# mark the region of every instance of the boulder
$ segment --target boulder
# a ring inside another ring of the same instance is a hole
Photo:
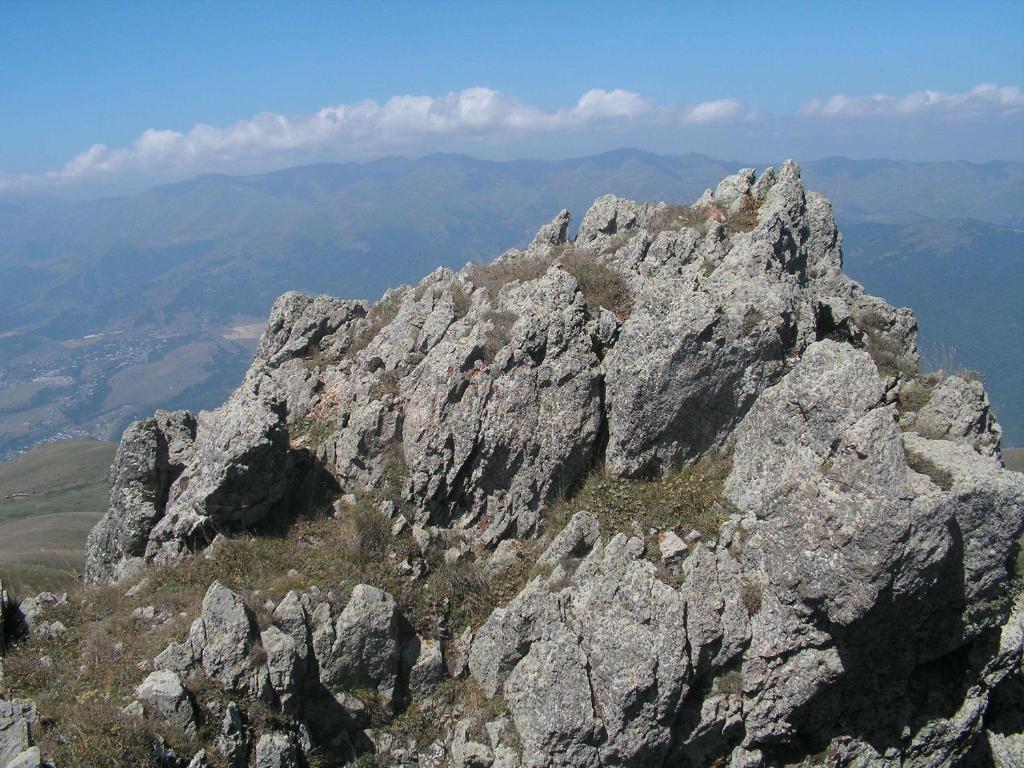
[[[145,556],[150,560],[164,562],[185,553],[190,546],[209,543],[218,531],[245,528],[261,521],[269,515],[288,490],[291,461],[285,412],[283,405],[265,401],[258,394],[243,389],[237,391],[224,406],[212,412],[202,412],[198,419],[195,442],[190,461],[170,489],[165,514],[150,532]]]
[[[6,768],[42,768],[43,764],[39,747],[30,747],[17,755],[6,764]]]
[[[394,599],[390,594],[372,586],[362,584],[355,587],[347,604],[336,620],[332,620],[326,603],[313,613],[312,643],[319,667],[320,680],[330,690],[337,692],[369,687],[379,692],[386,702],[391,702],[396,698],[403,644],[407,632]]]
[[[196,422],[192,415],[184,411],[172,412],[158,412],[155,417],[135,422],[125,430],[110,472],[111,491],[108,511],[90,533],[86,546],[85,579],[92,582],[121,578],[144,556],[150,533],[164,513],[170,487],[180,473],[195,436]]]
[[[299,768],[299,752],[292,735],[280,732],[261,735],[255,746],[254,768]]]
[[[983,455],[998,458],[1002,431],[992,411],[986,392],[980,382],[956,376],[947,376],[937,385],[924,405],[915,415],[909,426],[913,431],[927,438],[953,441],[968,445]]]
[[[149,705],[160,717],[176,726],[189,735],[194,735],[196,728],[196,713],[190,697],[176,673],[164,670],[159,670],[151,673],[138,687],[135,692],[138,699]]]
[[[201,614],[191,626],[189,637],[192,656],[208,677],[230,691],[247,694],[255,698],[265,698],[271,689],[267,666],[254,651],[258,646],[259,637],[255,620],[251,611],[239,595],[218,582],[214,582],[207,591],[203,601]]]

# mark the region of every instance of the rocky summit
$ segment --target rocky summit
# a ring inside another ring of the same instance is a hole
[[[1017,557],[1024,521],[1024,476],[1002,468],[999,427],[982,384],[966,373],[920,371],[913,315],[869,294],[842,272],[842,241],[826,198],[805,189],[796,163],[774,170],[741,170],[688,206],[600,197],[584,215],[573,239],[563,210],[523,249],[389,291],[377,304],[289,293],[276,301],[252,365],[230,400],[210,413],[160,412],[127,428],[112,468],[110,507],[87,541],[86,587],[68,597],[38,596],[9,613],[7,699],[0,703],[0,764],[228,766],[412,765],[463,768],[659,766],[1012,766],[1024,764],[1024,599]]]

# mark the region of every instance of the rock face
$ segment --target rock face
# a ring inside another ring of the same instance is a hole
[[[6,700],[0,699],[0,765],[7,766],[9,762],[14,761],[26,751],[32,748],[32,730],[38,722],[38,716],[33,702],[20,699]]]
[[[314,590],[292,591],[275,604],[261,632],[241,595],[218,583],[211,585],[188,638],[159,654],[150,690],[171,691],[170,676],[200,671],[233,696],[258,699],[283,713],[286,729],[256,735],[227,709],[220,751],[230,764],[293,765],[320,747],[346,761],[372,746],[395,764],[501,766],[830,765],[912,767],[953,765],[987,755],[1011,765],[1024,740],[1006,713],[1024,685],[1022,613],[1013,565],[1024,526],[1024,479],[1000,466],[998,426],[981,384],[954,376],[929,384],[928,398],[910,405],[920,381],[914,317],[868,294],[842,273],[841,241],[827,200],[804,189],[798,166],[789,161],[776,171],[740,170],[687,209],[604,196],[585,214],[575,240],[568,240],[568,211],[542,227],[525,251],[509,250],[491,265],[436,271],[415,288],[392,289],[377,305],[290,293],[277,300],[247,378],[224,406],[207,414],[160,414],[127,429],[112,473],[111,507],[90,538],[87,575],[94,582],[119,578],[142,564],[183,558],[222,532],[251,530],[290,512],[313,480],[329,487],[340,514],[360,496],[387,495],[386,509],[420,555],[442,541],[445,567],[469,561],[495,580],[535,568],[521,591],[469,630],[447,628],[442,638],[417,638],[393,595],[371,584],[356,585],[344,605]],[[680,530],[609,529],[595,511],[576,513],[538,556],[521,540],[553,534],[550,508],[597,467],[625,482],[659,477],[683,465],[723,454],[731,463],[718,506],[726,522],[710,537]],[[391,715],[408,711],[438,719],[438,687],[445,675],[470,677],[508,713],[447,712],[443,734],[430,744],[411,744],[400,729],[369,728],[368,697]],[[388,553],[412,580],[441,565],[413,553]]]
[[[194,734],[196,726],[195,721],[195,711],[188,694],[184,688],[181,680],[176,673],[165,670],[159,670],[150,674],[136,690],[136,694],[140,700],[150,705],[159,716],[179,727],[187,734]]]
[[[986,392],[980,382],[966,379],[956,376],[949,376],[939,383],[924,406],[914,416],[909,428],[926,437],[963,443],[972,447],[983,455],[998,457],[1002,431],[992,411]]]

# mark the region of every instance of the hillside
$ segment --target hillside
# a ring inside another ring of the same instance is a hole
[[[459,155],[435,155],[415,160],[392,158],[364,164],[316,165],[249,177],[206,176],[123,198],[27,208],[4,207],[0,217],[0,457],[44,439],[82,433],[115,440],[128,422],[158,407],[210,408],[228,394],[249,361],[254,340],[239,339],[236,329],[250,327],[264,317],[275,297],[286,290],[322,292],[349,298],[376,297],[393,284],[417,281],[438,266],[457,267],[528,240],[537,225],[563,206],[582,212],[596,196],[611,192],[633,199],[687,203],[743,164],[696,155],[668,156],[622,150],[602,155],[563,161],[486,162]],[[877,293],[938,321],[924,345],[956,349],[966,366],[987,371],[990,388],[1005,417],[1008,443],[1024,442],[1018,392],[1024,363],[1019,347],[1003,329],[1020,315],[1020,303],[1006,300],[1020,292],[1020,231],[1006,227],[1024,218],[1024,163],[917,163],[832,159],[804,164],[807,181],[831,197],[845,231],[851,273]],[[982,278],[967,285],[944,279],[951,263]],[[981,290],[993,260],[1005,267],[991,292]],[[949,306],[961,306],[968,323],[952,323]]]
[[[108,506],[108,472],[117,446],[94,440],[68,440],[43,445],[0,466],[0,580],[23,594],[42,590],[67,588],[82,572],[84,564],[83,544],[88,533]]]
[[[1017,703],[1024,683],[1024,599],[1017,555],[1024,524],[1024,477],[1001,466],[999,426],[982,383],[972,376],[921,371],[914,315],[868,293],[842,271],[839,233],[828,199],[806,188],[797,165],[729,176],[689,207],[603,196],[587,209],[573,238],[564,209],[529,242],[489,263],[434,271],[417,285],[395,287],[375,303],[290,292],[275,301],[251,367],[223,406],[208,412],[159,411],[127,428],[111,471],[110,506],[88,537],[84,586],[66,597],[30,596],[6,614],[12,643],[3,661],[10,698],[0,702],[0,754],[101,768],[305,768],[309,766],[512,768],[968,766],[1019,766],[1024,742]]]

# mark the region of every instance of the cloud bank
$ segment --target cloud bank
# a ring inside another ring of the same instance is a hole
[[[655,128],[663,130],[746,124],[772,120],[811,121],[819,119],[861,121],[870,119],[914,116],[984,118],[1024,112],[1024,95],[1019,87],[983,84],[959,95],[929,90],[898,97],[888,95],[852,96],[841,94],[809,101],[795,115],[776,117],[731,98],[686,105],[661,105],[633,91],[592,89],[568,107],[546,110],[505,93],[482,86],[440,95],[396,95],[382,103],[372,100],[326,107],[310,115],[291,117],[267,112],[223,128],[199,123],[186,132],[149,128],[128,146],[93,145],[56,170],[37,174],[5,175],[0,171],[0,192],[65,187],[128,176],[166,178],[218,170],[235,171],[298,159],[333,159],[341,155],[363,157],[436,148],[440,141],[479,141],[495,144],[543,135],[571,136],[610,130],[628,131]]]
[[[1018,86],[999,86],[991,84],[980,84],[966,93],[950,94],[934,90],[921,91],[899,98],[883,94],[869,96],[853,97],[843,94],[834,95],[826,99],[815,99],[805,104],[800,111],[802,115],[810,117],[843,118],[862,118],[880,116],[906,116],[929,114],[946,116],[981,117],[1018,113],[1024,111],[1024,95]]]

